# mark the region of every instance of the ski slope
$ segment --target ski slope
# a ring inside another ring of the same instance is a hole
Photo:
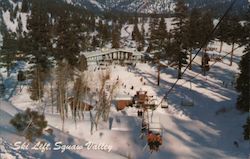
[[[54,131],[53,137],[47,134],[38,140],[44,140],[50,143],[61,141],[66,144],[79,144],[84,145],[88,142],[108,144],[111,148],[111,151],[95,150],[88,150],[86,146],[83,150],[68,150],[62,153],[59,151],[47,151],[43,153],[29,150],[20,151],[16,151],[11,148],[15,141],[25,141],[24,137],[21,137],[9,123],[9,120],[19,111],[23,111],[29,107],[36,110],[39,108],[39,103],[30,101],[26,85],[20,93],[19,87],[13,88],[15,81],[15,73],[12,73],[12,80],[8,81],[8,89],[15,89],[9,101],[1,100],[0,111],[1,125],[0,134],[2,145],[0,151],[1,157],[10,158],[14,158],[18,156],[21,158],[61,158],[63,154],[69,158],[126,158],[145,159],[149,158],[162,159],[168,158],[179,159],[198,159],[202,158],[207,159],[215,158],[234,159],[248,159],[250,146],[242,137],[242,126],[246,119],[247,114],[243,114],[235,109],[235,105],[238,94],[230,83],[235,80],[235,75],[239,72],[237,63],[238,63],[242,54],[242,49],[238,49],[235,54],[233,66],[228,66],[229,62],[229,56],[216,64],[208,73],[206,77],[200,75],[196,78],[192,80],[192,90],[190,90],[190,85],[189,78],[196,75],[200,72],[198,64],[194,64],[193,71],[188,70],[168,97],[169,109],[163,109],[159,106],[153,113],[153,118],[159,119],[163,134],[163,144],[160,148],[159,152],[150,153],[145,140],[140,138],[140,133],[141,119],[137,117],[137,108],[127,108],[122,111],[117,112],[114,106],[111,109],[109,121],[100,123],[97,130],[94,130],[93,134],[89,133],[91,128],[89,113],[85,113],[85,120],[78,120],[76,125],[72,118],[65,120],[65,132],[60,131],[62,126],[60,115],[56,113],[52,114],[50,104],[46,105],[45,115],[50,128]],[[145,90],[159,103],[164,95],[176,80],[177,72],[174,68],[164,68],[161,72],[161,77],[160,86],[156,86],[157,69],[154,65],[145,63],[139,63],[134,67],[130,68],[113,65],[106,69],[111,70],[111,79],[116,80],[118,76],[120,85],[116,92],[117,94],[122,93],[133,95],[139,90]],[[89,85],[94,87],[101,71],[94,71],[94,66],[88,70],[90,75]],[[180,104],[185,99],[194,99],[194,107],[185,107]],[[233,144],[236,140],[240,146],[237,147]],[[229,49],[227,45],[224,50]],[[143,81],[139,80],[143,77]]]

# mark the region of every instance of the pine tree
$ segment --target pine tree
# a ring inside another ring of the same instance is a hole
[[[175,12],[175,16],[173,20],[173,24],[175,28],[172,30],[174,37],[178,43],[184,45],[182,46],[183,48],[187,47],[187,43],[188,43],[187,39],[188,23],[188,12],[187,7],[183,0],[178,0],[176,6],[174,10]]]
[[[73,42],[75,43],[75,49],[71,51],[76,51],[76,53],[81,51],[85,51],[89,49],[91,46],[91,40],[90,42],[91,37],[89,35],[89,31],[93,30],[92,29],[88,29],[88,26],[87,26],[90,22],[89,18],[85,17],[79,13],[77,12],[73,12],[72,14],[70,30],[71,31],[74,33],[74,37],[75,37]]]
[[[246,14],[246,21],[247,21],[242,28],[241,32],[243,33],[239,35],[241,36],[239,37],[241,37],[239,42],[241,46],[246,45],[248,45],[250,42],[250,36],[249,38],[250,32],[250,8]]]
[[[29,140],[30,142],[37,137],[38,137],[42,136],[43,132],[43,131],[47,126],[47,122],[45,119],[44,115],[40,114],[36,111],[31,111],[29,108],[24,111],[26,112],[16,114],[13,119],[10,120],[10,123],[16,128],[18,132],[22,132],[25,136],[25,138]]]
[[[189,17],[188,26],[188,46],[190,54],[190,59],[189,57],[190,64],[189,69],[192,69],[192,62],[191,64],[192,58],[192,54],[193,50],[201,46],[200,35],[201,34],[203,33],[200,26],[201,16],[201,14],[199,10],[195,8],[194,9],[193,8]]]
[[[112,31],[112,48],[120,48],[120,33],[121,35],[120,28],[117,26],[119,25],[113,24]]]
[[[95,31],[96,27],[95,18],[95,16],[91,15],[90,18],[89,22],[90,22],[89,26],[91,27],[89,28],[91,32],[92,31]]]
[[[21,20],[21,16],[20,15],[17,19],[18,25],[16,32],[17,32],[17,39],[23,38],[22,37],[23,29],[23,25]]]
[[[17,13],[19,10],[19,8],[17,4],[15,8],[14,7],[13,17],[16,18],[17,17]]]
[[[202,66],[202,70],[204,77],[206,74],[207,68],[206,64],[208,64],[208,61],[207,61],[209,58],[206,52],[207,50],[207,46],[209,43],[209,41],[206,41],[209,36],[210,36],[210,35],[212,31],[214,26],[213,27],[212,13],[208,11],[204,13],[203,13],[201,18],[200,23],[201,34],[199,34],[200,43],[203,44],[205,44],[203,47],[204,51],[202,57],[202,63],[201,61]],[[211,38],[211,36],[209,40],[213,40]],[[206,44],[204,43],[206,42]]]
[[[248,117],[245,125],[243,125],[243,129],[244,129],[243,135],[245,140],[250,140],[250,117]]]
[[[147,52],[152,52],[157,45],[158,41],[157,43],[157,35],[158,25],[158,21],[159,21],[157,17],[150,16],[152,17],[150,17],[149,28],[150,36],[149,41],[149,45],[147,49]]]
[[[5,67],[7,72],[7,75],[9,78],[11,70],[12,67],[15,63],[15,56],[18,49],[17,40],[16,41],[14,33],[10,33],[7,31],[6,31],[3,36],[3,43],[1,52],[0,61],[1,66]]]
[[[86,70],[87,70],[87,61],[86,57],[82,55],[81,57],[80,55],[78,62],[78,67],[77,65],[78,70],[82,71],[82,72]]]
[[[145,23],[142,23],[141,28],[141,37],[140,42],[141,40],[141,47],[144,48],[145,44]]]
[[[109,26],[107,22],[105,22],[102,26],[100,34],[101,34],[101,46],[105,46],[110,40],[110,33]]]
[[[200,43],[203,44],[212,31],[214,26],[213,24],[212,13],[208,11],[204,13],[203,13],[201,18],[200,21],[200,33],[199,35],[200,39]],[[208,43],[207,43],[205,47],[207,47]],[[210,38],[209,40],[211,41],[212,39]]]
[[[227,30],[227,25],[225,21],[226,20],[223,20],[216,31],[216,39],[217,37],[220,42],[220,48],[219,52],[221,53],[223,48],[223,42],[226,42],[227,38],[226,40]]]
[[[102,33],[103,24],[102,20],[99,20],[96,28],[97,34],[95,37],[96,37],[96,39],[99,43],[99,47],[102,47],[102,36],[101,31]]]
[[[139,40],[140,33],[138,28],[138,24],[134,24],[134,27],[132,33],[132,40],[134,40],[138,42]]]
[[[50,35],[49,28],[50,30],[49,19],[48,14],[47,14],[45,6],[44,1],[34,1],[32,4],[32,8],[31,15],[28,19],[27,24],[27,28],[29,29],[29,33],[27,34],[26,38],[28,42],[26,45],[27,46],[24,51],[27,51],[28,57],[30,57],[29,62],[33,64],[33,66],[31,72],[32,84],[30,88],[31,98],[34,100],[41,100],[43,93],[43,87],[46,77],[45,77],[49,71],[51,63],[48,59],[51,51],[50,50],[51,46],[50,39]]]
[[[28,0],[23,0],[22,3],[21,13],[22,12],[23,12],[27,13],[28,11]]]
[[[226,43],[230,44],[231,45],[232,45],[230,61],[230,66],[232,66],[233,59],[234,49],[236,43],[239,43],[241,36],[243,28],[242,27],[240,23],[239,24],[239,20],[238,18],[234,16],[230,16],[230,17],[225,18],[226,28],[225,27],[226,32],[225,37],[226,35]]]
[[[237,102],[237,108],[242,111],[248,112],[250,111],[250,107],[249,103],[250,103],[249,97],[250,93],[250,69],[250,45],[248,44],[244,51],[245,55],[242,56],[242,59],[239,66],[241,71],[239,76],[237,80],[237,84],[236,88],[240,94],[238,97]]]
[[[241,45],[245,45],[244,55],[243,55],[239,66],[241,71],[239,76],[237,80],[236,90],[241,93],[240,94],[238,97],[237,102],[237,108],[242,111],[250,113],[250,99],[249,101],[250,93],[250,47],[250,13],[249,15],[250,9],[246,17],[247,22],[245,24],[243,28],[243,33],[245,34],[241,34],[240,46]],[[250,140],[250,117],[249,115],[247,119],[245,125],[243,125],[243,135],[245,140]]]
[[[91,44],[92,50],[95,50],[97,48],[95,47],[99,47],[99,41],[98,41],[96,36],[93,36]]]
[[[188,42],[192,44],[192,46],[195,45],[200,46],[196,44],[200,42],[198,37],[200,33],[201,29],[199,25],[200,25],[200,21],[202,16],[202,14],[200,10],[196,8],[194,8],[193,10],[192,8],[189,18],[189,29],[188,27],[189,31],[189,36],[190,36],[189,38],[190,42]]]
[[[166,57],[164,57],[166,54],[166,50],[168,42],[169,37],[168,36],[167,28],[166,26],[165,19],[163,16],[160,21],[158,26],[159,26],[157,31],[156,29],[157,45],[155,45],[155,48],[154,48],[156,52],[155,52],[158,59],[161,58],[165,58],[166,60]]]
[[[149,28],[150,34],[154,33],[154,31],[158,29],[158,25],[159,21],[158,17],[156,17],[152,15],[151,15],[149,23]]]
[[[159,26],[157,34],[158,34],[158,39],[159,39],[161,44],[160,44],[161,46],[163,42],[164,44],[164,40],[168,38],[168,34],[166,24],[165,19],[166,18],[162,17],[159,23]]]
[[[132,40],[135,40],[138,52],[139,51],[141,51],[143,47],[145,42],[144,41],[144,37],[140,31],[139,30],[137,22],[135,25],[134,23],[134,27],[132,33]]]
[[[173,20],[174,23],[172,24],[176,27],[171,31],[174,37],[173,45],[172,43],[174,49],[173,50],[177,52],[172,52],[176,55],[174,55],[175,59],[178,63],[178,77],[180,80],[181,76],[181,69],[185,63],[186,65],[187,63],[187,58],[188,36],[187,31],[188,33],[188,26],[187,7],[184,2],[183,0],[178,0],[176,4],[176,6],[174,10],[175,12],[175,17]]]
[[[99,34],[102,30],[103,26],[103,22],[100,18],[98,22],[97,29],[97,30]]]
[[[57,26],[57,33],[58,35],[56,52],[55,57],[57,60],[58,61],[62,61],[63,59],[67,60],[69,64],[71,67],[75,67],[76,66],[77,56],[78,56],[80,52],[79,41],[79,37],[78,37],[80,33],[79,32],[76,28],[75,24],[72,24],[72,17],[71,13],[65,10],[61,13]]]

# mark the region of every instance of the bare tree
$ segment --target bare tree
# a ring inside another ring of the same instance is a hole
[[[71,78],[72,73],[70,72],[72,69],[67,62],[67,61],[64,60],[59,62],[56,71],[56,75],[57,75],[56,79],[57,103],[57,110],[60,114],[62,122],[62,131],[64,131],[64,124],[65,118],[69,117],[68,116],[68,112],[67,101],[67,87],[68,83]]]
[[[88,90],[89,92],[87,76],[85,72],[82,72],[78,70],[75,71],[76,79],[74,83],[73,91],[73,95],[72,99],[71,104],[72,115],[75,121],[75,125],[77,117],[82,118],[80,117],[84,118],[84,114],[83,113],[87,107],[86,103],[85,103],[82,101],[87,99]],[[81,115],[80,114],[81,112]]]
[[[94,122],[96,129],[101,118],[106,122],[108,121],[110,110],[114,94],[116,89],[118,85],[118,81],[116,79],[116,81],[112,83],[110,79],[110,72],[108,69],[108,71],[101,73],[99,77],[100,81],[100,88],[97,94],[97,98],[96,109],[95,108],[96,113],[94,118]]]
[[[51,103],[52,115],[54,112],[54,91],[53,84],[54,80],[51,79],[50,82],[50,91]]]
[[[51,109],[51,113],[54,114],[54,105],[55,101],[54,96],[55,91],[53,85],[54,87],[55,81],[54,73],[54,69],[51,69],[49,73],[48,82],[49,85],[47,86],[46,93],[48,97],[48,101],[50,101]]]

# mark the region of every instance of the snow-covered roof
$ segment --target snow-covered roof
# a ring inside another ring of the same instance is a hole
[[[131,100],[134,98],[132,96],[125,94],[117,94],[114,98],[114,100]]]
[[[131,53],[135,56],[140,56],[144,55],[142,53],[132,49],[107,49],[105,50],[100,50],[89,52],[81,52],[80,54],[85,56],[87,58],[98,56],[100,56],[116,52],[127,52]]]

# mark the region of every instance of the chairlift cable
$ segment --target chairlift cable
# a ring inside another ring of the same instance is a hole
[[[197,73],[196,75],[192,77],[188,80],[180,84],[181,85],[183,85],[190,81],[194,79],[200,75],[201,75],[201,71],[200,73]],[[214,62],[210,65],[210,69],[211,68],[218,62],[220,61],[216,61]],[[221,58],[222,59],[224,59],[226,57],[230,54],[232,53],[230,52],[228,53]]]
[[[206,38],[206,40],[204,41],[199,49],[195,55],[192,59],[190,63],[186,66],[184,70],[181,74],[181,78],[182,77],[191,64],[200,52],[202,49],[207,43],[211,37],[217,29],[225,17],[229,12],[237,1],[238,0],[233,0],[235,1],[232,1],[230,5],[223,15],[220,19],[219,21],[210,33]],[[161,104],[165,98],[169,97],[168,96],[176,85],[180,79],[178,78],[168,91],[167,91],[160,102],[158,106],[161,105]]]

